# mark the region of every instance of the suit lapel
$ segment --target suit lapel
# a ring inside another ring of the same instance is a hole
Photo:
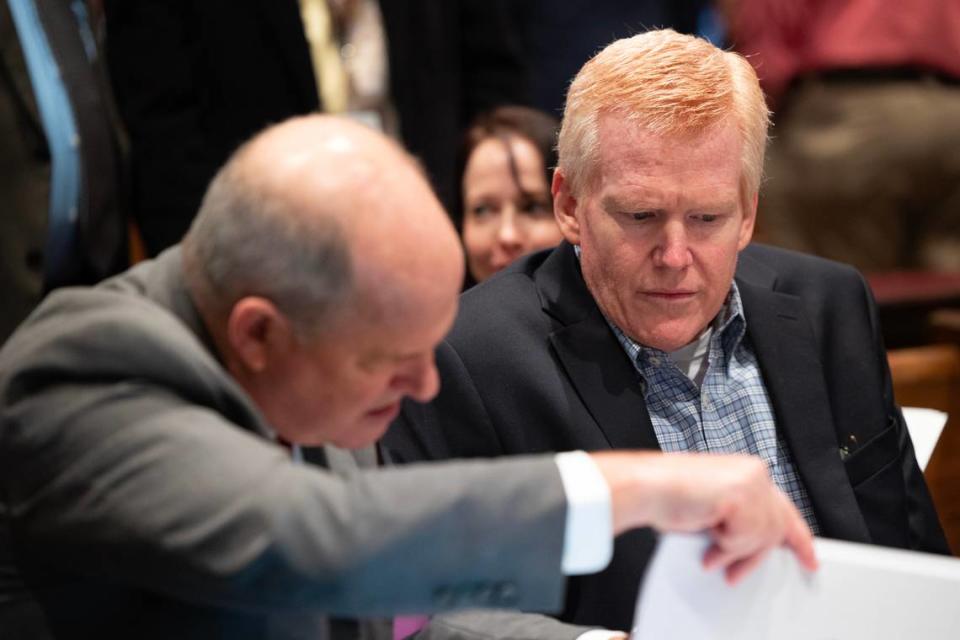
[[[778,430],[790,449],[797,470],[807,489],[823,533],[828,536],[867,542],[869,535],[839,453],[826,385],[813,334],[799,297],[773,291],[775,275],[757,262],[742,258],[738,271],[737,280],[747,321],[747,334],[752,343],[774,410]]]
[[[544,311],[559,320],[563,326],[550,334],[549,338],[575,390],[603,433],[611,448],[618,449],[630,448],[659,449],[641,389],[640,377],[608,326],[582,279],[577,259],[571,246],[564,242],[545,262],[537,272],[536,279]]]

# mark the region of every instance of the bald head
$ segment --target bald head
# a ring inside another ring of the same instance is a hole
[[[361,309],[368,313],[399,312],[389,308],[407,299],[410,286],[460,283],[462,259],[455,231],[414,160],[390,139],[353,121],[315,114],[290,120],[264,131],[237,151],[213,180],[195,222],[183,243],[188,284],[200,305],[224,314],[241,298],[258,295],[271,301],[305,334],[329,325],[339,316]]]
[[[250,396],[278,435],[291,442],[313,445],[329,443],[344,447],[364,447],[379,438],[397,413],[404,396],[426,402],[438,391],[438,377],[433,361],[433,351],[454,321],[464,262],[456,233],[414,160],[389,139],[358,124],[334,117],[316,115],[291,120],[266,130],[237,151],[212,182],[199,213],[182,246],[187,286],[201,313],[226,369]]]

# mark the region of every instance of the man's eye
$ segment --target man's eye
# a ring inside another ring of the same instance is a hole
[[[651,212],[634,212],[630,214],[631,219],[635,221],[644,221],[653,218],[654,214]]]
[[[718,214],[700,214],[694,217],[701,222],[710,223],[715,222],[721,218]]]

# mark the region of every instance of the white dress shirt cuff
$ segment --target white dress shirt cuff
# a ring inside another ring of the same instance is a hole
[[[612,557],[613,541],[612,511],[610,490],[598,468],[588,454],[582,451],[558,453],[555,457],[568,503],[562,561],[562,570],[565,575],[576,575],[596,572],[606,567]]]
[[[593,629],[578,636],[575,640],[622,640],[628,637],[625,633],[603,629]]]

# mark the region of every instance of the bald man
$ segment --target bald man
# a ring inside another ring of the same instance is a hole
[[[339,476],[300,462],[300,444],[363,448],[381,436],[405,397],[428,401],[439,390],[432,352],[455,318],[463,260],[454,230],[414,162],[392,142],[360,126],[316,115],[278,125],[242,147],[214,179],[196,221],[181,245],[96,288],[60,290],[51,295],[0,352],[0,626],[5,638],[244,638],[325,637],[323,614],[358,615],[430,612],[468,606],[556,609],[561,603],[563,575],[600,570],[609,558],[612,536],[633,527],[713,531],[714,544],[703,561],[737,579],[775,545],[789,544],[807,566],[814,566],[809,532],[790,502],[773,487],[761,463],[747,458],[577,452],[493,462],[442,464]]]

